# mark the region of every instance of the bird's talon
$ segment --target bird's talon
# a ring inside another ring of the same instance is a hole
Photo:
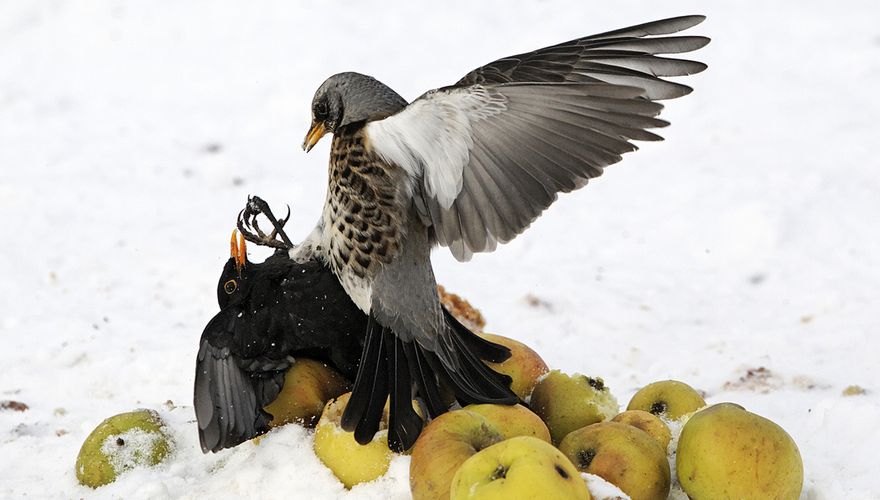
[[[289,249],[294,246],[282,229],[292,215],[289,206],[287,216],[280,221],[275,218],[267,202],[256,196],[249,196],[246,207],[239,213],[237,227],[242,235],[246,240],[259,245],[282,249]],[[258,218],[260,214],[266,217],[273,226],[273,230],[268,235],[259,227]]]

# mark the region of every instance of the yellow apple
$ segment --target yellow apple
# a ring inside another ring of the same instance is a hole
[[[76,460],[76,476],[81,484],[94,488],[113,482],[119,474],[137,467],[154,466],[163,461],[173,448],[173,443],[160,416],[155,411],[143,409],[116,415],[103,421],[91,432],[82,445]]]
[[[601,378],[593,378],[578,374],[568,375],[554,369],[537,383],[532,393],[529,405],[535,413],[539,415],[548,426],[554,443],[559,443],[568,433],[585,426],[609,419],[618,414],[619,408],[616,398],[611,394]]]
[[[714,405],[694,414],[683,427],[678,444],[676,458],[677,476],[684,491],[694,500],[733,498],[762,498],[778,500],[794,500],[799,499],[803,483],[803,463],[796,444],[782,428],[770,420],[749,412],[737,405],[728,403]]]
[[[427,425],[413,447],[410,469],[410,486],[414,500],[445,500],[449,498],[452,479],[461,464],[477,452],[492,445],[516,436],[529,436],[549,443],[550,439],[549,431],[539,417],[521,405],[471,405],[462,409],[449,412],[439,416]]]
[[[286,373],[283,387],[275,400],[263,409],[274,416],[268,425],[273,428],[292,422],[298,423],[307,427],[313,427],[317,422],[327,401],[337,397],[351,389],[349,382],[333,368],[321,362],[306,358],[297,358],[293,365]]]
[[[512,378],[511,389],[521,399],[526,399],[532,392],[539,378],[547,373],[549,369],[545,362],[536,352],[526,345],[518,341],[503,336],[485,333],[479,333],[480,337],[495,343],[508,347],[511,351],[511,357],[501,363],[487,363],[488,366],[497,372],[507,375]]]
[[[651,435],[661,446],[663,450],[667,450],[672,437],[669,427],[658,417],[646,411],[640,410],[627,410],[614,417],[611,421],[627,424],[637,428]]]
[[[372,481],[382,476],[387,472],[393,453],[389,450],[387,440],[388,406],[387,403],[380,424],[380,429],[371,442],[365,445],[358,444],[354,437],[354,433],[343,431],[340,423],[343,411],[352,393],[347,393],[327,403],[316,427],[314,442],[314,451],[323,464],[328,467],[341,482],[348,488],[360,483]]]
[[[545,441],[528,436],[512,438],[493,445],[473,455],[463,463],[454,476],[451,488],[450,500],[497,500],[520,499],[590,500],[590,494],[578,471],[561,452]]]
[[[643,410],[671,420],[676,420],[685,415],[704,407],[706,404],[702,396],[695,390],[685,383],[673,380],[667,380],[649,384],[638,391],[633,397],[626,410]]]
[[[648,433],[629,425],[617,422],[602,422],[576,430],[567,435],[559,446],[560,451],[581,471],[599,476],[618,487],[634,500],[666,500],[670,490],[671,481],[669,464],[665,450]]]

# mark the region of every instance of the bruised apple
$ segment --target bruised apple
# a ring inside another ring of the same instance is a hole
[[[570,432],[588,425],[610,419],[618,413],[619,407],[616,399],[605,385],[602,379],[585,376],[580,374],[568,375],[558,370],[553,370],[538,382],[531,395],[530,406],[544,421],[549,429],[554,443],[559,443]]]
[[[581,471],[599,476],[621,489],[633,500],[665,500],[669,493],[671,484],[670,469],[665,449],[661,448],[657,441],[645,432],[632,426],[617,422],[602,422],[579,429],[568,434],[559,446],[560,451]]]

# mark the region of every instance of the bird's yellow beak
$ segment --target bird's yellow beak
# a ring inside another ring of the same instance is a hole
[[[326,126],[322,123],[317,123],[313,122],[312,126],[308,132],[303,144],[303,149],[308,153],[326,133]]]
[[[240,276],[243,268],[246,262],[246,257],[247,255],[245,239],[243,237],[237,230],[233,230],[230,243],[231,257],[235,260],[236,269]]]

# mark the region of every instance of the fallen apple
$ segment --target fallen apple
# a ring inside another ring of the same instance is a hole
[[[729,498],[763,498],[781,500],[794,500],[799,499],[803,483],[803,464],[797,445],[785,430],[770,420],[749,412],[737,405],[729,403],[721,403],[702,410],[693,415],[684,426],[679,439],[676,456],[677,477],[684,491],[694,500]]]
[[[585,426],[607,420],[618,414],[619,406],[616,399],[604,384],[603,380],[578,374],[568,375],[554,369],[538,382],[531,395],[530,408],[543,419],[550,431],[553,443],[559,443],[568,433]]]
[[[164,423],[158,413],[151,410],[141,409],[107,418],[96,427],[85,440],[77,456],[75,470],[77,478],[81,484],[94,488],[108,484],[116,480],[119,474],[138,467],[155,466],[164,460],[173,448],[173,442],[164,428]]]
[[[634,500],[666,500],[671,486],[670,469],[666,453],[653,437],[638,428],[618,422],[601,422],[574,431],[567,435],[559,446],[560,451],[573,462],[579,471],[597,475],[618,487]]]
[[[547,373],[549,369],[545,362],[536,352],[526,345],[518,341],[503,336],[485,333],[478,334],[485,339],[509,348],[511,352],[511,357],[500,363],[487,363],[488,366],[497,372],[510,376],[512,380],[511,390],[524,401],[532,392],[539,378]]]
[[[453,479],[449,499],[454,500],[466,500],[551,499],[560,500],[590,500],[590,494],[578,471],[561,452],[545,441],[530,436],[520,436],[503,441],[480,451],[469,458],[460,466]]]
[[[611,421],[627,424],[637,428],[651,435],[661,446],[662,450],[667,450],[669,444],[672,438],[671,432],[669,428],[659,417],[644,410],[627,410],[614,417]]]
[[[427,425],[413,447],[410,468],[410,486],[414,500],[444,500],[449,498],[452,480],[459,467],[474,454],[492,445],[516,436],[529,436],[547,442],[551,441],[549,431],[539,417],[521,405],[471,405],[461,409],[442,414]]]
[[[365,445],[358,444],[354,437],[354,433],[344,431],[341,427],[341,416],[352,393],[347,393],[327,403],[316,427],[314,442],[314,451],[323,464],[328,467],[339,480],[348,488],[360,483],[372,481],[382,476],[387,472],[393,453],[389,450],[387,442],[388,407],[386,403],[379,429],[371,442]]]
[[[287,371],[282,388],[275,400],[263,409],[274,416],[268,425],[273,428],[293,422],[309,427],[314,427],[321,415],[326,402],[350,390],[350,384],[339,372],[324,363],[306,358],[297,358],[292,367]]]
[[[694,389],[685,383],[673,380],[668,380],[650,383],[638,391],[632,398],[626,410],[642,410],[647,411],[655,415],[667,418],[671,420],[676,420],[685,415],[704,407],[706,404],[702,396]]]

